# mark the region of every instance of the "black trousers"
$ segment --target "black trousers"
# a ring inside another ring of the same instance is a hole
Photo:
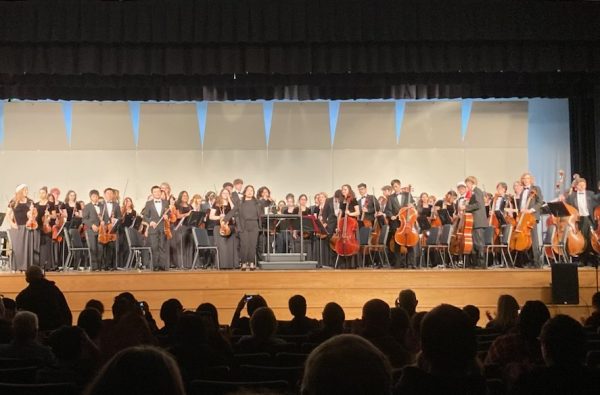
[[[165,270],[168,270],[170,261],[169,258],[169,242],[166,238],[165,234],[160,225],[155,229],[150,229],[148,233],[148,242],[151,248],[153,257],[153,267]]]
[[[485,267],[485,245],[484,234],[485,228],[474,228],[472,233],[473,241],[473,251],[471,259],[472,259],[472,266],[481,268]]]

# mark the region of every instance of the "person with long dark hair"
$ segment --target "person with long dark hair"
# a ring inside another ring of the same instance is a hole
[[[233,220],[230,216],[227,220],[225,218],[232,210],[234,206],[231,200],[231,196],[228,189],[222,189],[215,201],[209,213],[209,217],[207,223],[207,228],[212,228],[214,241],[218,251],[221,269],[232,269],[238,266],[238,257],[237,238],[231,234],[234,226]]]
[[[248,185],[244,188],[242,198],[239,205],[235,207],[225,218],[226,220],[234,216],[236,217],[237,231],[240,236],[240,255],[241,269],[244,270],[248,269],[253,270],[256,268],[256,258],[258,237],[260,228],[260,221],[262,208],[255,196],[255,191],[253,185]]]
[[[27,225],[28,219],[31,219],[34,214],[34,206],[33,202],[28,196],[28,187],[24,183],[16,187],[14,198],[10,202],[7,217],[11,227],[9,231],[11,236],[13,259],[15,270],[25,271],[34,261],[33,253],[38,249],[39,243],[39,235],[36,229],[28,229]]]

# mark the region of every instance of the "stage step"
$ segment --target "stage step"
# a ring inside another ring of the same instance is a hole
[[[270,261],[259,261],[258,263],[260,268],[264,270],[294,270],[311,269],[315,269],[319,266],[317,261],[304,261],[296,260],[292,261],[288,260],[284,261],[278,261],[272,260]]]
[[[306,253],[303,254],[303,260],[300,253],[272,253],[268,255],[266,254],[260,254],[260,260],[266,262],[299,262],[308,258]]]

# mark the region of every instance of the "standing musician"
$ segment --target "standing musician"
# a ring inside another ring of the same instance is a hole
[[[170,209],[168,200],[162,198],[162,194],[161,187],[155,185],[151,189],[152,199],[147,201],[142,213],[144,220],[149,223],[148,236],[148,241],[152,250],[154,271],[160,270],[165,271],[169,269],[169,245],[165,231],[165,226],[170,226],[168,222],[169,218],[166,212]]]
[[[437,212],[442,209],[447,210],[450,217],[453,217],[455,213],[455,203],[458,196],[454,190],[449,190],[445,195],[443,199],[439,200],[435,203],[434,208]]]
[[[354,192],[349,184],[344,184],[341,188],[341,192],[342,196],[339,205],[338,220],[347,216],[355,218],[358,222],[360,215],[360,206],[355,196]],[[342,232],[344,230],[338,228],[338,232]]]
[[[536,219],[536,225],[531,230],[533,266],[538,267],[542,267],[541,252],[539,245],[538,226],[541,208],[543,204],[543,198],[541,189],[537,186],[533,185],[533,180],[530,173],[526,172],[521,177],[521,182],[523,189],[519,197],[519,211],[522,212],[532,213]],[[535,196],[529,199],[531,192],[535,192]]]
[[[262,209],[258,201],[255,197],[255,191],[253,185],[247,185],[244,189],[242,198],[239,206],[235,206],[232,211],[225,216],[225,220],[228,220],[234,216],[236,216],[237,231],[240,235],[240,255],[241,269],[245,270],[248,268],[253,271],[256,267],[255,259],[256,260],[258,237],[260,229],[260,221],[262,214]]]
[[[429,219],[431,217],[432,213],[432,207],[430,204],[429,200],[429,196],[427,192],[422,192],[420,195],[416,205],[417,212],[419,216],[420,217]]]
[[[234,204],[234,205],[238,206],[244,195],[243,192],[243,187],[244,183],[243,180],[238,178],[233,181],[232,186],[233,190],[230,190],[231,194],[231,199]]]
[[[15,190],[15,196],[9,203],[7,217],[11,227],[9,231],[11,236],[12,251],[15,269],[20,271],[24,271],[34,263],[34,251],[37,249],[35,244],[39,245],[39,237],[36,231],[28,228],[27,223],[34,219],[34,206],[33,202],[28,196],[28,186],[25,184],[19,184]]]
[[[124,197],[122,205],[120,209],[122,221],[122,226],[119,230],[119,235],[117,241],[119,244],[119,261],[124,263],[128,255],[129,249],[125,232],[125,228],[133,228],[136,221],[137,215],[132,199],[129,197]]]
[[[578,209],[579,215],[579,220],[578,224],[586,242],[586,247],[584,252],[579,257],[579,265],[584,266],[592,264],[590,234],[594,225],[593,217],[592,215],[595,207],[599,204],[600,194],[597,194],[587,189],[587,181],[583,178],[580,177],[574,180],[575,191],[570,192],[566,198],[566,202],[570,205]],[[560,194],[561,198],[565,195]]]
[[[100,268],[101,260],[103,252],[103,245],[98,243],[98,232],[103,214],[104,205],[99,202],[99,193],[96,189],[89,191],[90,202],[86,204],[83,210],[82,219],[85,229],[87,244],[90,249],[92,258],[91,261],[91,269],[97,272]]]
[[[474,262],[472,262],[472,266],[479,268],[485,268],[485,248],[484,231],[488,224],[485,208],[484,197],[484,193],[477,185],[477,180],[474,176],[470,176],[465,179],[465,183],[470,194],[471,195],[465,207],[465,212],[471,213],[473,216],[473,254]]]
[[[214,242],[218,250],[220,259],[220,269],[232,269],[237,268],[239,260],[238,253],[237,239],[233,234],[234,223],[232,218],[225,220],[226,215],[230,213],[234,206],[231,199],[230,191],[225,188],[220,191],[210,211],[207,226],[213,229]]]
[[[457,197],[455,201],[455,214],[456,214],[463,208],[466,203],[465,204],[465,199],[467,199],[467,191],[468,193],[467,187],[465,183],[461,181],[457,183],[456,188]]]
[[[61,192],[59,188],[58,187],[54,187],[50,189],[50,196],[51,194],[54,198],[54,202],[57,207],[59,207],[61,206],[63,202],[60,201],[59,198],[61,194]]]
[[[51,270],[54,269],[54,258],[52,250],[52,243],[51,220],[56,218],[56,211],[57,209],[54,203],[49,200],[48,188],[44,186],[39,191],[39,201],[35,205],[37,212],[38,231],[40,235],[39,254],[39,266],[47,270]]]
[[[176,201],[176,196],[172,192],[172,188],[168,182],[163,182],[160,184],[161,194],[161,199],[168,201],[168,205],[172,210]],[[178,246],[178,242],[174,236],[169,240],[167,240],[169,260],[170,264],[176,264],[176,262],[179,262]]]
[[[114,223],[116,220],[121,219],[121,210],[115,198],[115,191],[111,188],[106,188],[103,193],[104,197],[104,207],[101,225],[107,226]],[[104,270],[116,270],[116,257],[117,241],[111,242],[104,244],[102,264]]]
[[[173,226],[173,237],[176,241],[176,249],[178,252],[177,256],[180,268],[191,269],[194,253],[194,244],[192,232],[192,227],[184,224],[185,218],[191,214],[192,210],[189,195],[187,191],[181,191],[178,196],[175,205],[177,213],[176,215],[177,219]],[[207,250],[206,258],[211,253]]]
[[[490,204],[490,211],[491,211],[490,215],[494,215],[495,212],[499,211],[503,213],[505,209],[509,204],[507,195],[507,191],[508,185],[504,182],[499,182],[496,186],[496,193],[493,198]]]
[[[67,192],[65,200],[59,207],[61,214],[66,220],[66,222],[71,222],[74,217],[82,217],[81,211],[83,207],[77,200],[77,195],[75,191],[71,190]]]
[[[377,200],[374,195],[369,195],[367,191],[367,187],[365,183],[361,183],[357,186],[360,197],[358,200],[360,211],[359,226],[364,226],[365,220],[373,226],[376,215],[376,212],[380,210],[379,204]]]
[[[391,181],[391,186],[394,192],[389,197],[384,211],[390,225],[389,238],[390,240],[394,238],[394,234],[400,225],[398,215],[401,209],[410,205],[414,204],[414,200],[409,190],[403,190],[400,180],[395,179]],[[411,267],[415,267],[416,257],[416,250],[421,247],[416,246],[414,247],[408,247],[406,257],[406,264]],[[398,268],[402,267],[401,261],[402,255],[399,248],[397,246],[394,253],[395,257],[395,262],[394,267]],[[385,241],[389,244],[389,241]]]

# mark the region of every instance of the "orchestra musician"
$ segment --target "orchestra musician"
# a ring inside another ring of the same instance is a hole
[[[23,272],[35,262],[34,255],[34,251],[39,250],[39,235],[36,230],[27,228],[28,219],[32,219],[34,212],[34,205],[33,200],[28,197],[29,190],[27,184],[21,184],[16,187],[13,199],[9,202],[7,214],[7,218],[10,225],[9,230],[11,237],[13,260],[16,270]]]
[[[438,211],[442,209],[446,210],[451,218],[455,216],[455,204],[457,197],[458,199],[458,194],[453,190],[449,190],[445,195],[443,199],[439,200],[435,203],[435,210]]]
[[[234,206],[231,199],[230,191],[224,187],[217,197],[210,211],[207,226],[213,229],[214,242],[218,250],[220,259],[220,269],[232,269],[238,267],[238,252],[237,239],[233,234],[234,222],[233,218],[225,220],[226,215],[230,213]],[[225,225],[230,228],[231,233],[227,234],[221,229]]]
[[[432,206],[430,205],[428,193],[424,192],[423,191],[420,195],[416,205],[417,212],[420,217],[429,219],[431,217],[432,213]]]
[[[256,261],[258,237],[260,229],[260,221],[262,214],[262,209],[258,201],[255,196],[255,188],[251,185],[246,185],[243,191],[243,197],[241,198],[239,206],[234,206],[232,210],[225,217],[226,221],[235,216],[236,218],[237,231],[240,235],[240,255],[241,269],[244,270],[248,269],[253,270],[256,268]]]
[[[104,200],[104,209],[102,210],[103,214],[101,224],[107,226],[117,221],[115,220],[121,219],[121,210],[115,198],[115,191],[110,187],[103,190]],[[118,241],[112,241],[104,245],[102,257],[102,269],[107,270],[116,270],[116,245]]]
[[[189,202],[189,194],[186,190],[180,192],[174,205],[177,212],[177,219],[173,226],[173,239],[176,239],[176,249],[178,252],[178,260],[180,268],[191,269],[194,253],[194,244],[191,226],[185,225],[185,219],[192,213],[192,207]]]
[[[94,189],[89,192],[90,202],[84,206],[83,210],[82,219],[85,228],[86,240],[91,253],[91,270],[96,271],[100,270],[101,261],[103,253],[103,245],[98,243],[98,232],[103,214],[104,206],[99,200],[100,195],[97,190]]]
[[[455,202],[455,213],[457,213],[459,208],[464,207],[465,203],[464,201],[467,197],[467,187],[465,183],[461,181],[457,183],[456,188],[456,192],[457,196]]]
[[[477,184],[477,179],[473,176],[468,176],[465,180],[466,186],[471,195],[465,206],[465,212],[471,213],[473,216],[473,229],[472,233],[473,241],[472,266],[483,269],[486,268],[485,263],[485,248],[484,231],[488,224],[485,208],[484,198],[484,194]]]
[[[590,237],[590,232],[593,231],[594,222],[593,217],[594,208],[600,203],[600,194],[595,194],[593,191],[587,190],[587,183],[586,179],[580,177],[574,180],[575,191],[571,191],[565,199],[568,204],[578,209],[579,215],[579,220],[578,224],[586,242],[586,247],[584,252],[579,257],[579,265],[582,266],[591,265],[593,261],[591,255],[592,251]]]
[[[83,206],[77,200],[77,195],[75,191],[69,190],[66,195],[65,200],[59,207],[61,214],[66,220],[66,222],[71,222],[74,217],[81,217],[81,210],[83,210]]]
[[[238,178],[233,181],[232,186],[233,190],[230,190],[231,194],[231,199],[233,203],[236,207],[239,206],[240,202],[244,196],[243,191],[243,187],[244,183],[243,180]]]
[[[378,200],[373,195],[369,195],[367,189],[367,185],[364,183],[360,183],[357,187],[360,196],[358,200],[360,211],[359,222],[359,226],[364,226],[364,222],[365,220],[369,221],[373,226],[377,211],[380,209]]]
[[[532,175],[526,171],[521,177],[522,191],[519,197],[519,211],[531,213],[536,217],[536,224],[532,230],[531,228],[531,237],[532,243],[531,252],[533,259],[533,266],[538,268],[542,266],[541,253],[539,246],[538,225],[540,218],[540,213],[543,202],[543,197],[541,189],[533,183]],[[531,191],[535,191],[535,196],[529,200]]]
[[[119,261],[124,264],[129,252],[129,248],[127,243],[127,239],[125,233],[125,228],[132,228],[136,222],[137,214],[132,199],[129,197],[124,197],[122,205],[120,209],[122,221],[122,227],[119,228],[118,233],[119,231],[117,242],[119,246]]]
[[[389,197],[384,211],[390,226],[389,238],[393,238],[396,231],[401,223],[398,218],[399,210],[415,203],[411,193],[407,190],[403,190],[400,180],[396,179],[391,181],[391,186],[394,192]],[[414,247],[408,247],[406,257],[406,265],[413,268],[415,267],[416,257],[416,251],[420,248],[418,245]],[[398,268],[402,267],[401,261],[402,255],[397,245],[394,252],[395,258],[394,268]]]
[[[56,218],[56,211],[57,209],[54,203],[49,200],[48,188],[44,186],[39,191],[39,201],[35,203],[37,214],[38,229],[40,242],[39,246],[39,250],[37,255],[39,260],[37,264],[46,270],[54,270],[54,256],[52,250],[52,243],[51,220]],[[50,232],[45,231],[49,225],[50,227]]]
[[[169,226],[169,218],[167,214],[169,208],[169,204],[168,200],[162,198],[163,194],[160,187],[155,185],[151,189],[152,199],[147,202],[142,212],[143,218],[149,225],[147,239],[152,251],[153,259],[153,266],[155,271],[165,271],[169,269],[169,245],[165,231],[165,226]]]

